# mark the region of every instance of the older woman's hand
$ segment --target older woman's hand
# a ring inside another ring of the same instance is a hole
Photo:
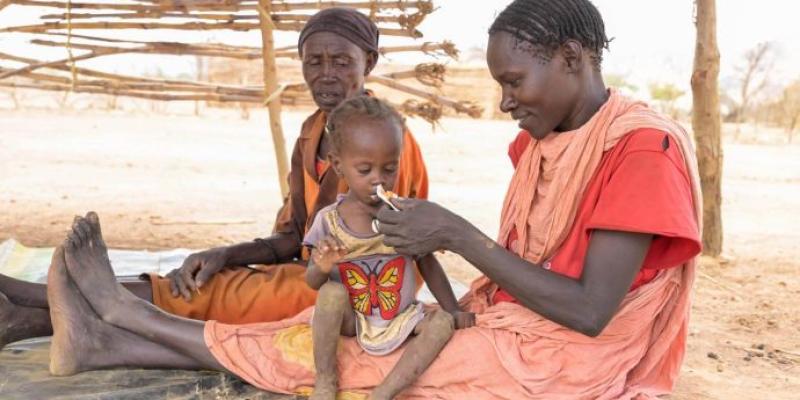
[[[435,203],[417,199],[397,198],[391,200],[400,211],[395,211],[385,207],[378,212],[377,216],[379,232],[385,235],[384,243],[395,248],[400,253],[410,255],[419,255],[428,254],[438,250],[451,249],[453,240],[465,231],[464,227],[469,225],[462,218]]]

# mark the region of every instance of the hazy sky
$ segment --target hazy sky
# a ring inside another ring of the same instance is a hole
[[[641,85],[656,81],[673,83],[687,88],[694,50],[693,0],[594,0],[595,4],[603,15],[608,36],[614,38],[610,52],[605,55],[604,71],[628,76],[635,83]],[[722,60],[723,85],[734,72],[734,66],[741,64],[743,52],[760,42],[773,41],[778,46],[774,72],[775,79],[800,79],[800,2],[793,0],[717,0],[718,12],[718,34]],[[474,47],[485,47],[486,33],[494,17],[511,0],[434,0],[439,9],[420,26],[426,41],[452,40],[464,51]],[[168,73],[193,72],[194,68],[194,57],[162,57],[157,64],[152,56],[118,56],[107,60],[98,60],[86,65],[112,71],[125,72],[159,68]],[[210,33],[170,32],[167,40],[222,41],[254,46],[260,45],[260,36],[256,33],[216,32]],[[64,56],[63,50],[46,50],[25,45],[30,36],[21,35],[12,38],[0,34],[0,51],[56,59]],[[0,13],[0,26],[33,23],[37,11],[12,6]],[[296,42],[296,33],[281,33],[275,38],[279,45],[288,45]],[[165,40],[164,31],[139,34],[138,39]],[[398,43],[394,38],[388,38],[382,44]],[[395,61],[410,61],[406,58],[394,56]]]
[[[693,62],[695,31],[693,20],[693,0],[594,0],[604,19],[608,36],[614,38],[604,62],[604,71],[631,75],[635,81],[671,80],[687,86]],[[776,74],[793,79],[800,79],[800,0],[717,0],[718,14],[718,34],[723,76],[733,74],[733,67],[741,62],[743,53],[762,41],[774,41],[778,44],[779,58],[775,66]],[[436,4],[442,8],[429,17],[421,27],[427,38],[450,38],[463,50],[473,46],[485,46],[487,30],[496,16],[511,0],[439,0]]]

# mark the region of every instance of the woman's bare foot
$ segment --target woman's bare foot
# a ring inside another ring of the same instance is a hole
[[[68,272],[83,297],[102,320],[109,325],[131,334],[144,343],[136,343],[140,347],[150,346],[161,350],[145,358],[141,350],[125,353],[129,360],[123,365],[134,366],[153,366],[155,362],[162,366],[170,368],[185,368],[184,365],[191,364],[195,368],[225,371],[224,367],[215,358],[205,343],[204,336],[205,322],[187,319],[168,314],[148,302],[137,297],[116,281],[102,236],[98,216],[93,212],[89,212],[85,218],[77,216],[64,245],[65,259]],[[172,353],[171,357],[166,357],[167,353]]]
[[[163,367],[189,369],[197,369],[198,365],[195,361],[164,347],[148,341],[132,333],[103,322],[83,296],[75,283],[69,276],[65,261],[64,249],[60,247],[55,251],[48,275],[48,298],[54,332],[50,352],[50,371],[55,376],[68,376],[85,371],[127,366],[132,367]]]
[[[21,340],[35,337],[48,336],[52,334],[52,329],[50,328],[49,315],[46,309],[34,308],[20,306],[13,303],[2,293],[0,293],[0,349],[4,348],[7,344]]]
[[[137,298],[117,283],[108,255],[107,249],[101,234],[99,219],[96,213],[90,211],[86,217],[76,217],[72,229],[64,243],[65,256],[67,269],[80,291],[98,315],[105,321],[115,325],[124,317],[125,310],[131,305],[136,304]]]
[[[107,367],[109,365],[97,359],[109,350],[113,342],[109,334],[112,328],[99,319],[92,308],[82,296],[74,282],[69,277],[66,266],[63,247],[58,247],[54,253],[52,262],[48,274],[48,298],[54,333],[50,351],[50,373],[57,376],[67,376],[89,370]]]

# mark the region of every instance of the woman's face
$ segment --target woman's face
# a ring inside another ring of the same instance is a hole
[[[303,45],[302,54],[302,70],[304,79],[310,89],[314,101],[320,109],[326,112],[330,112],[343,101],[362,93],[365,77],[370,73],[376,62],[374,55],[367,53],[356,45],[343,37],[331,32],[318,32],[308,37]]]
[[[569,116],[573,110],[577,93],[577,74],[571,73],[560,51],[555,51],[552,58],[548,61],[536,55],[528,42],[519,42],[511,33],[497,32],[490,36],[487,51],[487,63],[492,76],[502,88],[500,108],[503,112],[511,114],[512,118],[518,121],[520,128],[526,130],[535,138],[540,139],[555,131],[560,131],[559,127]]]

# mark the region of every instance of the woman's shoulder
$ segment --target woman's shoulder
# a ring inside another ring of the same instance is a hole
[[[623,137],[617,145],[609,151],[609,156],[613,157],[621,162],[627,159],[634,158],[653,161],[666,159],[676,169],[686,174],[686,167],[679,143],[667,132],[663,130],[654,128],[639,128],[631,131]]]
[[[680,156],[680,151],[674,139],[664,130],[652,128],[639,128],[631,131],[626,134],[610,152],[629,153],[642,151],[665,152],[670,155],[677,151]],[[522,155],[532,139],[528,131],[522,130],[517,135],[508,147],[508,154],[514,167],[516,167]]]
[[[660,129],[652,128],[641,128],[630,131],[619,143],[625,145],[627,151],[661,151],[668,150],[674,142],[669,133]]]

